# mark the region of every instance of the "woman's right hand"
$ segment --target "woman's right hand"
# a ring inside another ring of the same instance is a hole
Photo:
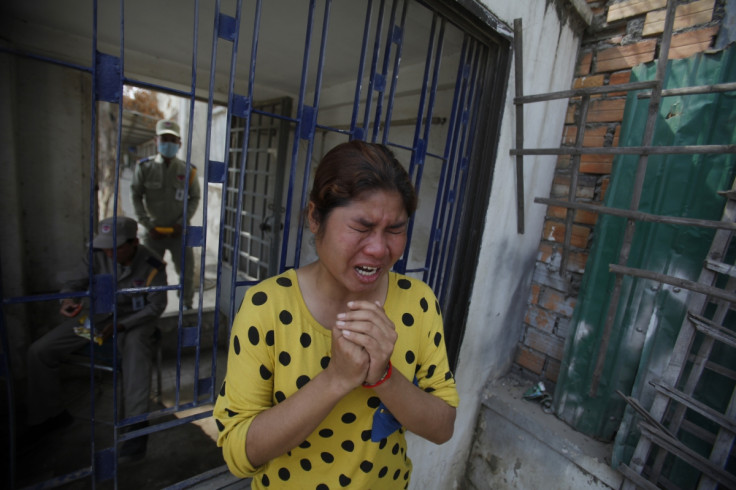
[[[332,336],[331,359],[326,371],[330,373],[334,378],[336,382],[340,383],[345,391],[348,392],[357,387],[362,385],[366,378],[370,364],[370,357],[367,351],[361,346],[344,337],[341,330],[333,326],[332,331]]]

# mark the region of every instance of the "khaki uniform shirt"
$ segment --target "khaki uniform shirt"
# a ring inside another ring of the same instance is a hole
[[[159,153],[156,157],[137,164],[131,184],[131,197],[138,222],[148,230],[157,227],[170,227],[176,224],[183,225],[183,204],[186,182],[186,163],[176,158],[172,159],[168,167]],[[189,177],[189,195],[187,201],[187,214],[189,221],[196,211],[200,200],[200,187],[196,172],[196,167],[192,166]]]

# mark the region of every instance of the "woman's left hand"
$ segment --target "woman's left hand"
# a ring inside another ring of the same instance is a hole
[[[378,302],[374,303],[363,301],[352,301],[347,304],[348,311],[338,314],[336,326],[341,330],[344,337],[358,345],[362,346],[368,353],[370,358],[370,364],[366,378],[365,383],[370,384],[376,383],[385,373],[398,336],[394,325]]]

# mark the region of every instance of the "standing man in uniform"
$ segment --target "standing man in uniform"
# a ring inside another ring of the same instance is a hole
[[[32,344],[27,355],[28,377],[28,393],[27,442],[34,443],[48,432],[71,425],[75,419],[63,406],[63,390],[60,377],[60,364],[72,353],[90,344],[89,336],[85,338],[83,329],[90,314],[89,306],[73,298],[64,298],[59,312],[66,319]],[[117,347],[122,360],[124,400],[124,418],[145,413],[149,410],[150,385],[157,321],[167,305],[166,290],[116,293],[117,317],[110,313],[96,313],[93,324],[100,340],[107,341],[117,329]],[[102,220],[93,241],[92,269],[94,275],[110,275],[117,280],[116,290],[163,286],[167,285],[165,264],[158,254],[139,244],[136,221],[131,218],[120,216]],[[87,253],[79,267],[61,289],[61,294],[88,290],[90,282]],[[121,459],[135,460],[143,457],[146,451],[147,435],[124,441],[120,454]]]
[[[185,270],[183,276],[181,269],[181,256],[184,202],[186,199],[187,219],[187,226],[196,211],[200,200],[200,188],[196,173],[196,168],[192,165],[188,177],[186,170],[186,163],[175,156],[181,145],[179,124],[170,120],[160,120],[156,126],[157,155],[141,162],[136,166],[130,188],[132,201],[138,222],[144,227],[143,243],[163,257],[166,250],[170,251],[177,273],[183,280],[183,293],[182,298],[185,309],[191,309],[193,305],[193,264],[194,256],[192,248],[185,247]],[[188,195],[184,195],[188,181]]]

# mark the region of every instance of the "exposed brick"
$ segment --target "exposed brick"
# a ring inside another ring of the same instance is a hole
[[[554,334],[563,339],[567,339],[569,334],[570,324],[570,318],[559,318]]]
[[[597,221],[597,213],[584,210],[575,210],[573,222],[581,224],[592,225]],[[547,216],[553,218],[560,220],[565,220],[567,215],[567,210],[568,208],[560,206],[548,206]]]
[[[538,250],[537,259],[539,262],[549,263],[550,258],[556,253],[556,248],[547,242],[541,242]]]
[[[565,124],[574,124],[575,122],[575,116],[577,108],[578,107],[574,104],[569,104],[568,107],[565,120]]]
[[[605,49],[598,53],[596,64],[596,72],[604,72],[620,70],[633,67],[637,65],[654,60],[656,45],[656,40],[648,40],[623,46],[617,46]]]
[[[553,257],[550,261],[551,265],[540,262],[535,262],[534,267],[534,272],[532,277],[532,281],[542,286],[542,292],[547,288],[551,288],[560,291],[564,291],[569,289],[570,285],[569,279],[560,275],[556,265],[560,259]]]
[[[544,369],[544,374],[546,378],[556,383],[558,382],[561,365],[560,362],[552,358],[548,358],[546,366]]]
[[[581,54],[580,58],[576,67],[575,76],[582,76],[590,74],[592,59],[592,52],[587,52],[582,54]]]
[[[543,233],[543,239],[559,243],[564,243],[565,231],[565,224],[560,222],[548,220],[545,223]],[[570,240],[570,245],[579,248],[586,248],[590,233],[590,229],[586,227],[578,225],[573,225],[573,231]]]
[[[558,206],[549,206],[547,212],[547,216],[553,218],[557,219],[562,220],[566,218],[567,208]]]
[[[588,257],[588,253],[584,252],[575,251],[571,251],[568,256],[567,270],[570,272],[582,273],[584,272]]]
[[[614,157],[613,155],[582,155],[579,169],[581,173],[594,174],[610,174]]]
[[[553,332],[555,325],[555,316],[549,312],[532,304],[527,310],[525,317],[525,323],[532,327],[551,334]]]
[[[525,340],[525,345],[536,351],[546,354],[554,359],[561,360],[564,352],[564,343],[563,339],[532,329],[528,329]]]
[[[542,293],[540,299],[540,305],[548,310],[567,317],[571,317],[576,303],[576,298],[569,296],[565,296],[565,294],[550,288],[546,288]]]
[[[604,146],[605,138],[608,128],[604,126],[599,126],[601,127],[586,128],[583,140],[583,147],[599,147]],[[566,125],[564,131],[562,145],[572,146],[575,144],[577,137],[578,126],[574,125]]]
[[[629,83],[631,75],[631,70],[624,70],[626,71],[615,72],[610,75],[608,84],[611,86],[622,84]],[[622,96],[627,96],[626,90],[621,92],[612,92],[608,94],[609,97]]]
[[[541,286],[537,284],[532,284],[530,290],[530,303],[533,304],[538,304],[541,288]]]
[[[668,59],[678,59],[687,58],[698,53],[708,50],[711,46],[713,37],[717,35],[718,31],[718,27],[714,26],[708,28],[692,31],[686,33],[674,35],[672,39]]]
[[[712,20],[715,0],[700,0],[691,3],[678,6],[676,9],[673,31],[678,31],[686,28],[708,23]],[[644,26],[642,32],[643,36],[655,35],[663,32],[666,15],[666,10],[660,10],[647,13]]]
[[[610,177],[603,177],[601,180],[598,191],[599,193],[599,200],[602,201],[605,199],[605,195],[610,182]]]
[[[630,81],[631,73],[630,69],[625,71],[616,72],[610,74],[609,79],[609,85],[615,85],[627,83]]]
[[[537,257],[537,259],[540,263],[547,264],[554,262],[559,263],[559,247],[549,242],[541,241]],[[581,273],[584,271],[588,256],[588,253],[583,251],[568,251],[568,259],[567,270],[571,272]],[[532,287],[536,287],[538,291],[533,293],[534,300],[534,304],[538,304],[541,291],[543,290],[541,284],[535,282]],[[560,323],[564,319],[558,319],[558,329]]]
[[[601,147],[605,146],[605,138],[609,127],[603,126],[599,126],[601,127],[586,128],[583,141],[583,147]]]
[[[541,374],[545,363],[545,356],[542,354],[521,346],[517,350],[516,363],[522,367],[537,374]]]
[[[575,78],[573,85],[574,89],[594,87],[603,86],[605,79],[604,75],[593,75],[591,76],[583,76]]]
[[[589,108],[588,109],[588,123],[601,122],[620,122],[624,115],[624,108],[626,105],[626,99],[603,99],[591,101]]]
[[[571,159],[571,155],[558,155],[557,161],[556,164],[556,169],[559,170],[564,170],[569,168],[570,167]]]
[[[591,101],[588,111],[587,121],[591,123],[594,122],[619,122],[622,120],[626,99],[601,99],[597,100]]]
[[[585,210],[576,210],[574,218],[574,222],[579,224],[594,225],[597,220],[598,213],[593,212]]]
[[[660,9],[666,7],[666,0],[627,0],[611,5],[609,8],[606,21],[610,23],[619,20],[635,16],[644,14],[650,11]]]
[[[578,186],[576,190],[576,199],[581,200],[592,200],[594,197],[597,180],[595,177],[588,175],[580,174],[578,178]],[[559,174],[559,173],[554,176],[553,183],[552,194],[553,198],[567,198],[569,194],[570,180],[569,175]]]

